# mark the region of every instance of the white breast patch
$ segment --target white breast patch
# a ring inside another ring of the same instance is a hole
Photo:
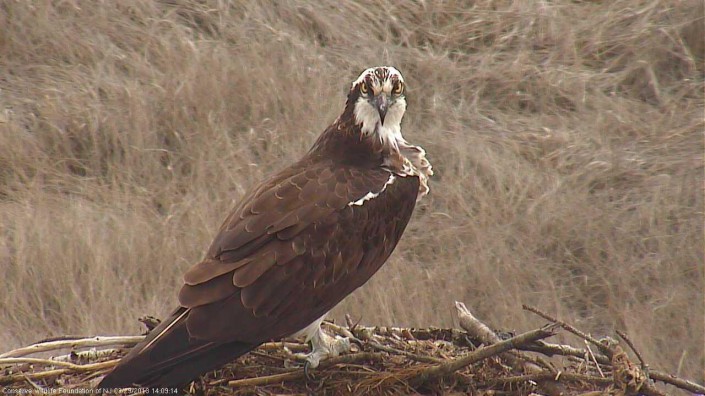
[[[361,198],[355,201],[348,203],[348,206],[362,206],[366,202],[375,198],[385,191],[387,187],[395,181],[396,177],[395,175],[390,173],[389,179],[385,183],[382,187],[380,191],[376,192],[369,192]]]

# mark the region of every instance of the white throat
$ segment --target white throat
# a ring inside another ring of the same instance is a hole
[[[386,115],[384,124],[382,124],[378,111],[364,98],[360,97],[355,104],[354,114],[356,122],[361,125],[362,133],[367,136],[377,135],[384,145],[399,151],[399,145],[405,142],[401,132],[401,122],[406,108],[406,104],[404,100],[399,100],[390,107]]]

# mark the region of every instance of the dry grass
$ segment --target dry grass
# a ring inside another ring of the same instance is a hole
[[[705,380],[703,282],[703,131],[705,35],[703,1],[626,0],[607,2],[496,1],[403,3],[369,1],[339,5],[337,1],[272,3],[174,0],[159,2],[16,1],[0,3],[0,239],[0,263],[4,280],[0,295],[0,351],[55,334],[138,333],[136,317],[145,314],[163,315],[174,306],[181,273],[201,256],[228,209],[258,179],[300,156],[341,110],[348,83],[367,65],[395,64],[404,74],[409,86],[405,136],[426,148],[437,172],[430,195],[419,208],[396,254],[372,281],[336,309],[336,316],[346,311],[368,323],[406,325],[450,325],[452,300],[464,300],[478,316],[499,328],[524,330],[539,323],[521,311],[521,303],[539,306],[599,335],[625,330],[655,367],[701,381]]]

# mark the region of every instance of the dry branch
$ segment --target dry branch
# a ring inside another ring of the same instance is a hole
[[[601,342],[571,325],[565,322],[559,320],[547,314],[536,308],[523,305],[523,309],[530,311],[558,325],[588,342],[595,345],[610,359],[613,379],[613,385],[621,392],[626,394],[639,393],[649,396],[665,396],[665,394],[651,384],[648,374],[630,361],[627,355],[617,343],[607,342]],[[588,347],[588,351],[596,364],[598,364],[596,357]],[[633,344],[629,340],[628,344],[635,351]],[[642,360],[642,367],[646,367],[646,363]],[[622,336],[626,339],[626,335]]]
[[[416,374],[412,382],[417,385],[422,384],[432,379],[443,377],[448,375],[464,367],[484,359],[494,356],[511,349],[515,349],[519,346],[528,343],[555,335],[555,329],[559,326],[553,325],[549,325],[516,336],[500,342],[480,348],[463,356],[438,365],[428,367]]]
[[[542,340],[518,348],[521,350],[540,353],[550,357],[556,355],[584,359],[588,353],[587,349],[582,349],[567,345],[548,343]],[[674,386],[683,390],[697,394],[705,394],[705,387],[694,382],[679,378],[676,376],[662,372],[658,370],[649,369],[649,376],[652,380],[662,382]],[[605,356],[601,354],[594,354],[595,359],[599,364],[606,365],[610,365],[610,360]]]
[[[27,379],[43,379],[77,371],[82,372],[89,372],[101,370],[115,366],[119,362],[120,358],[108,361],[91,364],[81,365],[76,365],[76,367],[66,368],[44,371],[33,373],[25,373],[11,374],[3,376],[0,376],[0,384],[5,384],[17,382],[22,382]]]
[[[487,345],[498,344],[502,340],[489,327],[475,317],[467,308],[464,303],[456,301],[455,305],[460,326],[467,331],[470,336],[475,338]],[[502,358],[513,368],[533,374],[555,374],[553,371],[546,373],[545,370],[534,363],[527,361],[522,357],[505,352],[501,354]],[[540,388],[546,393],[550,395],[560,395],[564,393],[564,389],[553,379],[554,375],[548,375],[544,378],[537,380]],[[542,362],[543,367],[551,367],[548,363]]]
[[[521,383],[533,381],[538,382],[550,380],[558,382],[561,381],[578,381],[604,385],[606,386],[612,383],[612,379],[593,376],[571,373],[560,372],[556,374],[548,372],[544,372],[538,373],[507,377],[498,377],[491,382],[504,384]]]
[[[602,342],[594,338],[588,334],[579,330],[573,326],[569,324],[559,320],[536,308],[525,305],[522,305],[523,309],[531,312],[536,314],[541,317],[555,324],[559,325],[567,331],[574,334],[579,337],[593,344],[599,348],[601,352],[605,354],[611,358],[611,350]]]
[[[74,363],[63,361],[52,360],[48,359],[30,358],[2,358],[0,361],[0,367],[5,366],[16,364],[24,363],[37,365],[54,366],[62,367],[77,370],[81,370],[83,366]]]
[[[659,371],[650,371],[650,378],[654,380],[659,381],[670,384],[681,389],[691,392],[695,394],[701,395],[705,394],[705,386],[696,383],[688,380],[682,379],[674,375],[663,373]]]
[[[68,354],[56,356],[52,356],[51,360],[54,361],[66,362],[89,361],[93,361],[111,357],[112,356],[116,356],[120,353],[121,349],[114,348],[100,349],[92,348],[84,351],[72,351]]]
[[[292,372],[260,377],[237,380],[229,381],[228,385],[232,387],[254,386],[258,386],[281,382],[281,381],[297,379],[305,377],[306,373],[304,369],[299,369]],[[377,353],[362,352],[359,353],[334,357],[322,362],[316,371],[322,370],[340,364],[344,364],[357,363],[367,361],[377,361],[382,360],[383,356]]]
[[[648,366],[642,356],[633,343],[629,337],[623,332],[619,330],[616,330],[617,335],[619,335],[631,349],[640,361],[642,370],[647,371],[648,371]]]
[[[573,357],[584,360],[588,354],[588,350],[578,348],[568,345],[557,344],[549,343],[542,340],[523,346],[519,348],[520,350],[540,353],[549,357],[556,355],[560,356]],[[598,353],[593,355],[599,364],[610,364],[610,359],[601,354]]]
[[[134,345],[144,339],[144,336],[95,336],[97,337],[42,342],[0,354],[0,358],[19,357],[41,352],[45,352],[69,348],[97,347],[121,345],[126,346]]]

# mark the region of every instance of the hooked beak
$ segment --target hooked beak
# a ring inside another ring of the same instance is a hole
[[[375,107],[378,111],[380,118],[381,124],[384,125],[384,123],[389,104],[389,100],[387,95],[381,92],[374,100]]]

